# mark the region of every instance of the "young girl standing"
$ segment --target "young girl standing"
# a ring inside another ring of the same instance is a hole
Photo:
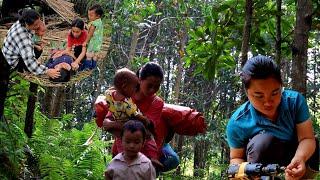
[[[87,60],[92,61],[92,68],[96,67],[96,62],[99,58],[99,53],[101,50],[102,45],[103,41],[103,24],[101,18],[103,15],[103,10],[101,6],[97,4],[89,8],[88,12],[89,24],[88,23],[89,29],[88,36],[85,43],[86,45],[88,42],[87,48],[87,52],[86,57],[87,55]]]

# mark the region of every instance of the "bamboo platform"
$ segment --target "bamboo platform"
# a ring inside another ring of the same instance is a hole
[[[51,50],[56,49],[65,49],[66,46],[67,36],[70,29],[70,25],[66,27],[62,28],[56,28],[64,22],[60,20],[62,19],[70,24],[73,19],[78,16],[73,10],[73,3],[63,0],[44,0],[54,11],[58,13],[59,16],[53,17],[48,18],[44,17],[44,21],[47,27],[47,31],[43,39],[48,44],[44,48],[41,57],[38,59],[39,63],[44,64],[49,58],[51,54]],[[72,85],[88,77],[92,74],[92,70],[87,71],[82,71],[77,73],[71,77],[70,81],[66,82],[61,82],[59,83],[50,81],[48,76],[43,75],[39,76],[34,75],[28,72],[17,73],[22,77],[28,81],[32,82],[44,87],[64,87]],[[103,61],[107,55],[111,39],[110,37],[104,37],[104,41],[102,47],[100,57]],[[0,25],[0,41],[2,46],[7,33],[11,25],[12,24]]]

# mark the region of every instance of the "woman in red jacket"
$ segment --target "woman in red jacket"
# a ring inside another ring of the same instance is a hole
[[[164,166],[162,170],[165,171],[176,168],[179,163],[179,158],[177,155],[168,144],[164,144],[165,139],[168,133],[168,128],[166,123],[161,119],[161,115],[164,104],[162,99],[155,94],[159,89],[161,84],[163,81],[163,70],[157,63],[149,62],[140,68],[140,70],[136,73],[139,78],[139,87],[136,92],[132,98],[134,102],[142,113],[153,123],[155,131],[154,137],[157,145],[156,150],[154,156],[158,158]],[[113,130],[116,130],[112,132],[119,132],[122,128],[123,124],[118,122],[112,121],[105,117],[107,113],[101,105],[98,98],[96,102],[97,124],[100,127],[104,126],[104,129],[110,132]],[[121,140],[118,133],[113,133],[116,137],[115,144],[114,142],[112,150],[113,156],[120,152],[122,152]],[[150,145],[147,140],[144,145]]]

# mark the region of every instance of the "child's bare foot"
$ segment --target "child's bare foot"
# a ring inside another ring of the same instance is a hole
[[[156,169],[162,169],[164,168],[163,164],[158,160],[156,159],[151,158],[153,159],[150,159],[153,165],[153,167],[154,165]]]

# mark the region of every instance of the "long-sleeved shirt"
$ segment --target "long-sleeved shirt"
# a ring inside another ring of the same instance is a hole
[[[24,62],[24,63],[29,71],[34,74],[38,75],[41,74],[45,74],[45,73],[48,68],[38,63],[35,57],[33,46],[32,37],[33,36],[32,32],[25,27],[18,21],[17,20],[11,27],[8,32],[3,45],[2,52],[5,58],[12,69],[14,69],[18,64],[20,57]]]

